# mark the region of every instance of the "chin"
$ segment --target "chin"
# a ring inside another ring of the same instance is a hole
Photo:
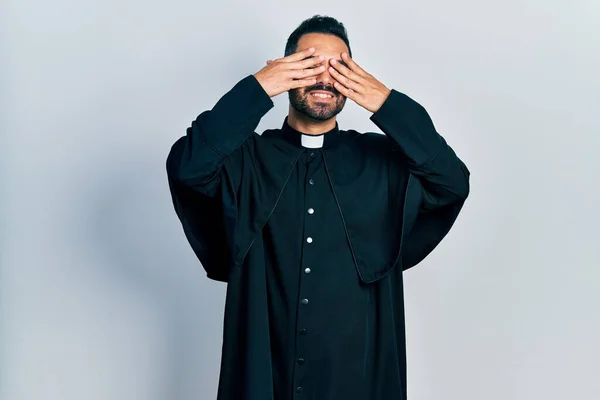
[[[335,117],[335,116],[339,114],[339,112],[335,112],[335,109],[330,109],[326,110],[326,112],[321,108],[317,109],[311,109],[311,112],[307,113],[306,115],[315,120],[322,121],[327,121]]]

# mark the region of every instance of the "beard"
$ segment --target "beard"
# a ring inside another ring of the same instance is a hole
[[[288,90],[290,104],[297,112],[315,120],[324,121],[331,119],[341,112],[345,104],[346,98],[339,93],[335,88],[318,85],[312,87],[293,89]],[[333,95],[333,99],[325,100],[310,95],[310,92],[319,90],[327,91]]]

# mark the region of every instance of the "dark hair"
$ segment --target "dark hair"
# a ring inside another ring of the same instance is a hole
[[[319,33],[333,35],[338,37],[343,40],[348,48],[349,57],[352,57],[349,41],[346,29],[343,24],[332,17],[317,15],[314,16],[305,20],[292,32],[287,41],[285,49],[285,56],[291,55],[297,51],[298,42],[303,35],[310,33]]]

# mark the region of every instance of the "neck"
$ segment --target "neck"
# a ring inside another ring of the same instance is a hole
[[[329,120],[323,121],[316,120],[305,115],[299,113],[290,106],[288,117],[288,124],[294,129],[307,135],[319,135],[334,129],[336,125],[336,118],[334,117],[330,118]]]

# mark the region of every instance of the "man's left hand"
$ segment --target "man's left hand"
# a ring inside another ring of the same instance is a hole
[[[371,112],[375,113],[387,99],[391,92],[385,85],[369,74],[350,58],[347,53],[341,53],[342,60],[346,63],[347,67],[343,65],[338,61],[334,59],[330,60],[331,67],[329,69],[329,73],[335,79],[334,86],[341,94],[354,101],[359,105]]]

